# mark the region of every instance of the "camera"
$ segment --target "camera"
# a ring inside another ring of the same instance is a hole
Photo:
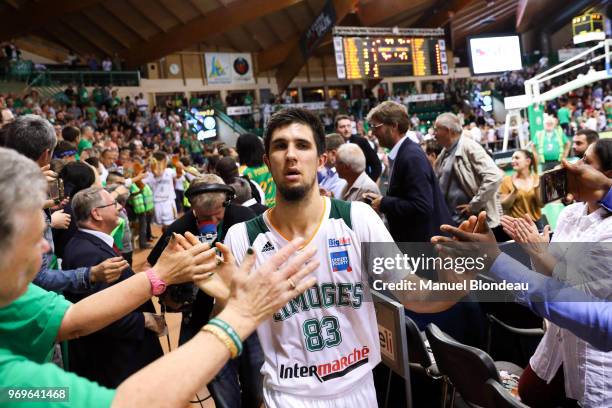
[[[195,301],[198,288],[194,283],[184,283],[182,284],[172,285],[168,286],[165,292],[159,298],[160,303],[164,305],[169,312],[181,312],[189,315],[193,310],[193,305]],[[197,237],[200,242],[209,244],[211,248],[214,247],[214,244],[217,239],[217,232],[205,232],[201,230],[199,235]]]
[[[193,306],[198,289],[196,285],[192,283],[184,283],[182,284],[172,285],[168,286],[166,290],[159,298],[160,303],[164,305],[169,312],[176,312],[189,313],[193,310]]]

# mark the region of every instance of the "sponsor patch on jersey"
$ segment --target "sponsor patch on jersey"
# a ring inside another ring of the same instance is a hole
[[[342,356],[335,360],[314,365],[309,365],[301,366],[297,363],[291,366],[286,366],[281,363],[279,375],[280,379],[290,379],[297,378],[314,377],[320,382],[328,381],[333,379],[340,378],[348,374],[357,368],[369,362],[369,348],[365,346],[355,348],[348,355]]]
[[[350,237],[342,237],[338,238],[332,238],[328,239],[328,247],[331,248],[344,247],[349,246],[351,245],[351,241]]]
[[[352,270],[351,265],[350,267],[349,260],[348,251],[338,251],[330,253],[330,258],[333,272],[343,272],[341,271],[351,272]]]

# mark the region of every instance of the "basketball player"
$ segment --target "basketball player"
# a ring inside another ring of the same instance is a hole
[[[358,202],[346,202],[320,196],[317,180],[317,169],[323,164],[325,147],[324,129],[318,117],[303,109],[289,108],[278,112],[270,119],[265,135],[265,162],[271,172],[277,187],[276,206],[253,220],[234,225],[228,232],[225,241],[239,263],[243,259],[248,248],[256,249],[258,266],[294,238],[301,237],[305,240],[304,247],[315,246],[320,264],[313,274],[317,279],[317,284],[294,299],[258,328],[258,334],[265,356],[262,372],[264,376],[264,399],[267,407],[377,407],[372,370],[381,361],[377,323],[366,280],[361,273],[361,242],[394,242],[379,217],[368,205]],[[376,277],[388,281],[399,281],[406,272],[386,271]],[[289,280],[287,285],[293,287],[295,283]]]

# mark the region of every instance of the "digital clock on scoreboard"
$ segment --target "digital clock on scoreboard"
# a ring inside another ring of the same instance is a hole
[[[336,36],[333,41],[336,59],[338,78],[343,79],[361,79],[406,76],[420,76],[443,75],[448,74],[448,68],[445,39],[391,36],[362,37]]]

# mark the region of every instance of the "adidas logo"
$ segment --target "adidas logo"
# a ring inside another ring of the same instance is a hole
[[[263,247],[261,251],[263,253],[264,253],[276,250],[269,240]]]

